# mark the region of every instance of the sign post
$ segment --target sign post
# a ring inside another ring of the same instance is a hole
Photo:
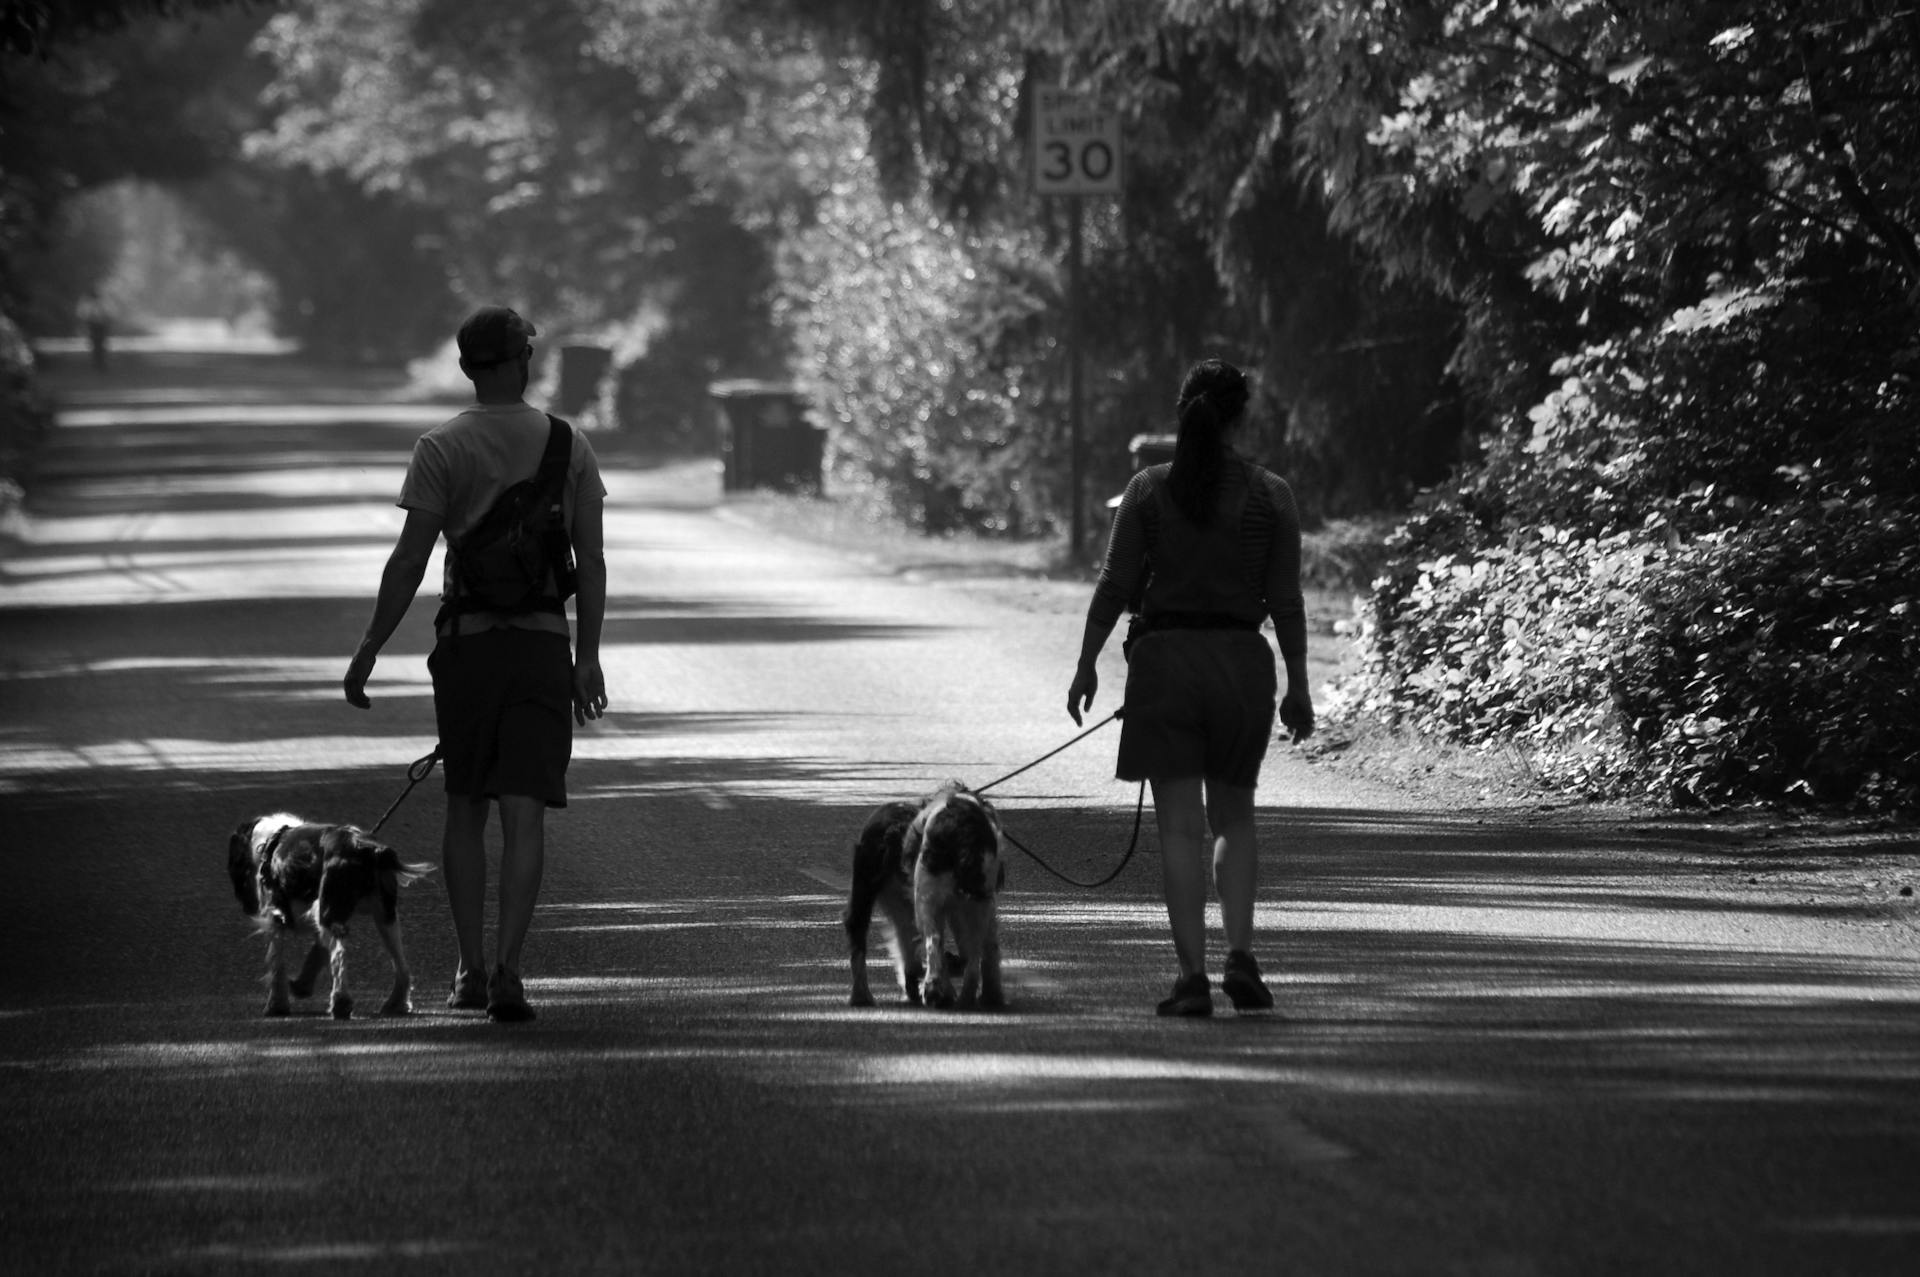
[[[1082,558],[1084,532],[1082,326],[1082,217],[1084,196],[1118,194],[1123,190],[1119,114],[1088,95],[1061,89],[1038,89],[1033,118],[1034,190],[1044,197],[1066,197],[1069,201],[1069,294],[1068,305],[1070,512],[1069,552],[1075,560]]]

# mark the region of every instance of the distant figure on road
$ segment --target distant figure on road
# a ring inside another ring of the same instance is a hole
[[[414,600],[439,535],[447,534],[448,554],[435,648],[429,659],[447,796],[442,866],[461,954],[447,1005],[456,1009],[480,1009],[500,1022],[532,1019],[521,976],[521,950],[532,920],[544,867],[544,810],[564,806],[573,726],[600,717],[608,705],[599,655],[607,582],[603,543],[604,486],[593,450],[583,434],[525,403],[535,328],[511,309],[490,306],[474,311],[457,332],[461,369],[475,386],[476,403],[418,440],[399,498],[407,519],[385,567],[372,620],[344,678],[347,701],[368,708],[365,686],[379,652]],[[571,654],[564,600],[569,572],[562,543],[556,555],[538,549],[519,588],[501,592],[515,561],[487,531],[523,495],[528,520],[552,509],[550,487],[559,488],[558,518],[577,564],[577,633]],[[499,805],[503,839],[496,960],[489,977],[484,948],[485,832],[492,801]]]
[[[1277,689],[1272,653],[1259,629],[1271,616],[1288,676],[1278,716],[1297,741],[1311,734],[1315,720],[1308,685],[1299,519],[1291,490],[1281,478],[1234,455],[1230,446],[1249,399],[1246,378],[1233,365],[1209,358],[1190,369],[1178,393],[1178,437],[1173,460],[1138,471],[1127,488],[1116,515],[1106,558],[1087,616],[1079,662],[1068,693],[1068,710],[1077,724],[1097,691],[1096,660],[1130,598],[1143,600],[1125,642],[1129,661],[1116,775],[1151,783],[1163,855],[1163,888],[1180,972],[1171,994],[1157,1005],[1161,1016],[1206,1016],[1213,1010],[1206,966],[1206,857],[1211,826],[1211,860],[1228,946],[1222,985],[1237,1010],[1266,1010],[1274,1004],[1252,952],[1257,863],[1254,794],[1273,727]]]
[[[88,341],[92,363],[96,370],[104,371],[108,364],[111,318],[110,312],[97,292],[89,291],[81,299],[76,308],[76,316],[83,327]]]

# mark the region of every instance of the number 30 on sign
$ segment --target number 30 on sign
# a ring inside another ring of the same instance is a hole
[[[1033,124],[1036,192],[1042,195],[1087,195],[1118,194],[1121,190],[1121,143],[1119,115],[1090,96],[1065,90],[1041,89],[1037,91]]]

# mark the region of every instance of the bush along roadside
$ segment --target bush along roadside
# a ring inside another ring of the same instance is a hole
[[[36,382],[34,359],[30,348],[16,326],[0,314],[0,537],[18,535],[26,491],[38,446],[52,422],[52,407]]]
[[[1518,746],[1544,781],[1592,797],[1648,796],[1681,804],[1800,803],[1881,812],[1920,811],[1920,466],[1910,427],[1920,415],[1910,330],[1894,323],[1816,321],[1792,294],[1753,295],[1682,315],[1640,340],[1607,342],[1557,364],[1558,386],[1456,483],[1431,493],[1396,532],[1359,624],[1359,669],[1336,690],[1329,717],[1360,715],[1473,747]]]

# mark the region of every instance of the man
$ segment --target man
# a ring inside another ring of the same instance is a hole
[[[76,309],[77,317],[84,328],[87,336],[92,363],[96,370],[103,371],[107,369],[111,326],[111,314],[97,292],[90,291],[81,298]]]
[[[373,616],[343,681],[346,699],[363,710],[370,703],[364,689],[378,654],[415,597],[439,535],[448,536],[448,563],[430,668],[447,795],[442,867],[461,955],[447,1004],[456,1009],[482,1009],[496,1022],[534,1019],[521,978],[521,951],[533,914],[544,867],[544,810],[566,805],[565,778],[574,726],[600,717],[608,704],[598,655],[606,593],[603,525],[604,485],[589,441],[572,428],[563,492],[563,518],[577,563],[576,642],[569,654],[567,620],[557,581],[533,610],[487,611],[461,590],[455,568],[463,539],[508,487],[534,477],[548,444],[549,418],[525,402],[535,328],[511,309],[489,306],[473,312],[456,334],[462,372],[474,383],[476,403],[417,441],[398,502],[408,515],[385,567]],[[485,833],[491,802],[499,806],[503,840],[496,960],[490,977],[484,955]]]

